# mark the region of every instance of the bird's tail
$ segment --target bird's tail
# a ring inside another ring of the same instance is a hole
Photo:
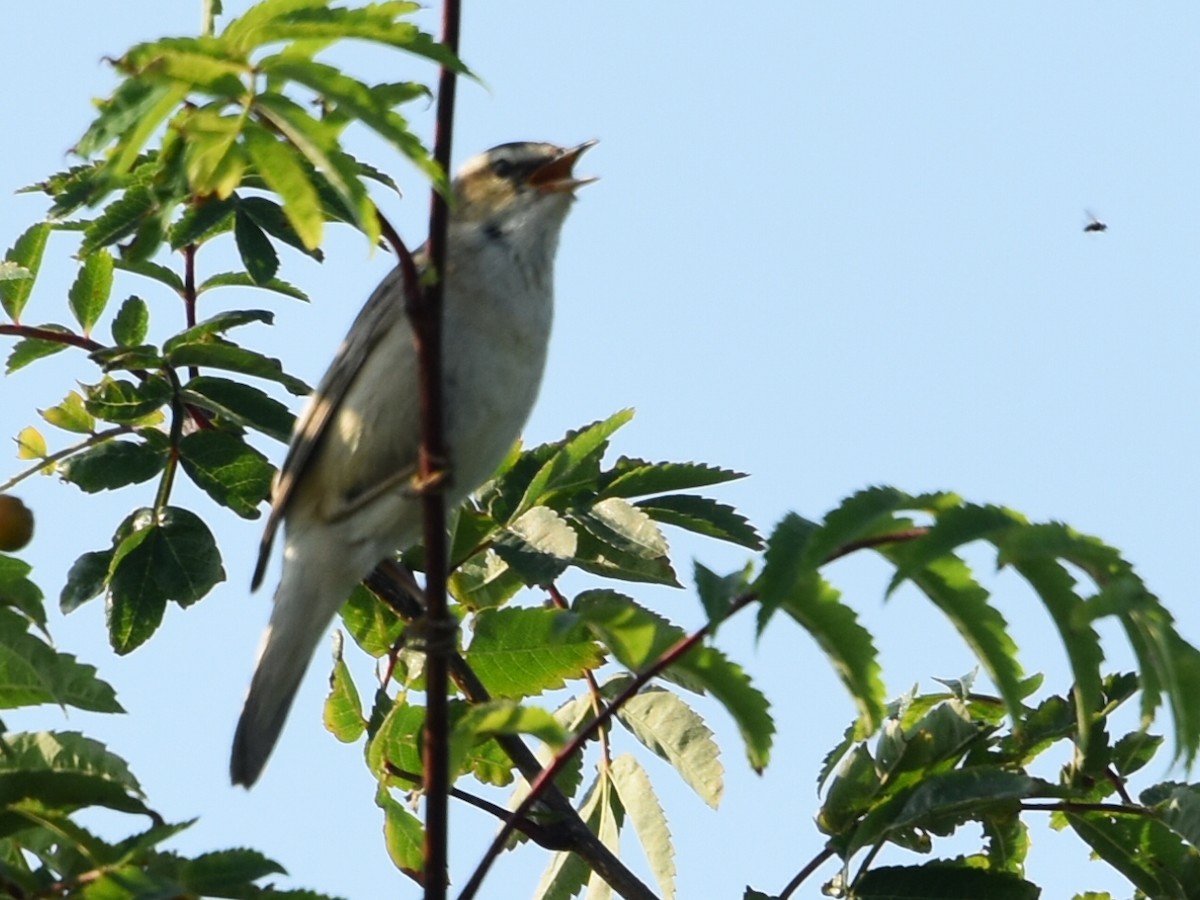
[[[234,737],[230,765],[232,783],[249,787],[257,780],[278,739],[299,686],[319,641],[334,614],[340,607],[354,585],[328,571],[315,572],[300,559],[293,559],[285,566],[283,578],[276,593],[272,615],[261,642],[256,667]]]

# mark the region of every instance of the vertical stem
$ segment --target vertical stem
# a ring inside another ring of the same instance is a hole
[[[197,296],[195,270],[195,259],[198,246],[194,242],[184,247],[184,296],[186,328],[193,328],[196,323],[196,316]],[[194,365],[188,369],[190,378],[198,377],[198,369]]]
[[[449,762],[448,757],[448,667],[455,626],[447,611],[445,502],[441,486],[447,464],[442,405],[442,310],[449,212],[447,198],[433,190],[431,200],[429,244],[431,269],[435,277],[425,288],[419,310],[412,310],[420,370],[421,430],[420,470],[423,482],[431,487],[424,496],[424,531],[427,615],[430,639],[426,659],[427,708],[423,743],[426,811],[425,858],[425,900],[444,900],[447,894]],[[450,170],[456,79],[453,71],[442,67],[439,78],[434,157],[445,173]],[[441,42],[454,54],[458,54],[460,11],[459,0],[444,0]]]

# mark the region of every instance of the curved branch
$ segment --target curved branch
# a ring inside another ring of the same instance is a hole
[[[83,441],[45,457],[34,466],[0,484],[0,493],[6,492],[12,487],[43,469],[46,465],[56,463],[78,452],[123,434],[132,433],[134,429],[130,426],[122,425],[105,431],[95,433]]]

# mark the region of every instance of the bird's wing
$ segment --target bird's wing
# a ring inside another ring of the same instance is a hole
[[[369,353],[399,316],[403,316],[402,271],[398,266],[385,277],[359,313],[307,406],[296,423],[287,454],[274,486],[271,509],[268,515],[251,584],[253,591],[261,584],[275,535],[292,498],[299,479],[304,475],[322,441],[329,424],[358,375]]]

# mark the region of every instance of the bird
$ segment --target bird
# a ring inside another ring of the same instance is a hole
[[[353,588],[383,560],[420,540],[423,504],[415,485],[420,440],[417,362],[412,329],[405,310],[403,274],[398,266],[385,277],[361,310],[295,425],[287,453],[276,479],[251,588],[260,586],[277,529],[284,526],[283,571],[234,737],[230,763],[231,782],[248,788],[257,781],[276,743],[319,640]],[[491,475],[517,440],[537,397],[544,369],[553,313],[553,267],[562,228],[579,188],[597,179],[574,175],[575,163],[596,141],[565,148],[550,143],[526,141],[501,144],[465,162],[452,183],[442,304],[443,416],[447,451],[444,499],[452,509]],[[425,265],[425,247],[414,255],[419,266]]]
[[[1089,211],[1085,211],[1089,219],[1088,223],[1084,226],[1083,231],[1086,233],[1099,233],[1107,231],[1108,227],[1107,224],[1098,219],[1094,214]]]

